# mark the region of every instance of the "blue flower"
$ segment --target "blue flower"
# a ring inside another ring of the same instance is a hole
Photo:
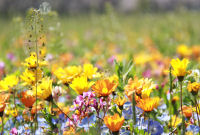
[[[169,121],[170,119],[170,118],[169,114],[165,113],[161,114],[163,115],[157,117],[159,120],[164,121]]]
[[[189,125],[187,128],[187,131],[192,131],[194,135],[194,133],[199,133],[200,131],[200,127],[198,126],[193,125]]]
[[[132,119],[133,115],[132,104],[131,102],[126,102],[123,107],[124,108],[122,112],[122,116],[123,115],[125,119]],[[136,106],[135,107],[136,113],[136,117],[139,117],[143,112],[144,111]]]
[[[78,126],[82,128],[84,128],[84,130],[88,131],[89,127],[93,126],[95,124],[96,120],[96,115],[93,115],[89,117],[85,117],[84,120],[83,118],[80,124]]]
[[[159,122],[155,121],[151,120],[153,119],[148,120],[144,120],[144,118],[141,118],[141,119],[137,121],[136,127],[138,127],[138,129],[141,129],[145,131],[146,132],[148,132],[148,130],[149,129],[149,133],[151,133],[151,135],[161,135],[164,131],[163,127]],[[148,128],[148,124],[149,124],[149,128]]]

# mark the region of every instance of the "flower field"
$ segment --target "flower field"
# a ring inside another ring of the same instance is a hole
[[[200,135],[200,98],[199,94],[200,88],[200,37],[199,12],[190,11],[159,13],[149,14],[151,13],[142,14],[138,13],[127,15],[118,14],[111,6],[107,5],[106,12],[101,14],[93,13],[85,15],[64,16],[60,15],[55,11],[50,11],[42,9],[29,9],[25,16],[15,16],[11,18],[0,18],[0,25],[1,27],[0,36],[0,131],[1,135],[82,135],[96,135],[94,134],[106,135]]]

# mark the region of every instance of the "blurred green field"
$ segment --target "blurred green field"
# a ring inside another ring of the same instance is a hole
[[[105,14],[100,14],[92,13],[87,15],[65,16],[56,16],[52,17],[47,20],[48,38],[48,45],[47,43],[48,53],[54,54],[58,55],[64,53],[69,52],[74,54],[75,58],[79,59],[94,49],[99,47],[104,49],[103,51],[106,58],[110,56],[110,54],[107,54],[108,44],[115,44],[122,55],[124,53],[129,54],[133,54],[141,50],[145,50],[145,47],[143,45],[146,40],[150,40],[157,48],[163,55],[170,56],[174,55],[176,52],[176,46],[180,44],[186,44],[190,46],[199,44],[200,38],[199,12],[186,11],[178,12],[172,12],[148,14],[138,14],[140,13],[125,15],[115,13],[112,9],[108,9]],[[0,17],[0,24],[1,28],[0,35],[0,59],[8,63],[10,62],[6,59],[6,53],[12,52],[13,53],[22,60],[23,60],[28,53],[26,53],[27,49],[24,44],[23,37],[25,35],[24,22],[24,17],[15,17],[7,19]],[[75,60],[74,63],[78,63]]]

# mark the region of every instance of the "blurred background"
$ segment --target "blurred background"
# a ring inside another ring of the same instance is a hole
[[[52,6],[52,9],[58,11],[60,15],[61,14],[82,13],[86,13],[92,11],[102,12],[104,11],[105,3],[109,1],[116,10],[120,12],[126,12],[124,13],[130,12],[128,13],[139,10],[142,11],[167,11],[176,10],[180,8],[184,8],[192,10],[196,10],[200,9],[200,0],[45,0],[47,2]],[[39,7],[39,6],[44,0],[0,0],[0,13],[4,15],[6,15],[16,13],[24,13],[28,8],[33,7]]]

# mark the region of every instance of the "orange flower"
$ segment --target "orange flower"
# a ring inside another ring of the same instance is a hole
[[[133,93],[136,93],[137,96],[144,98],[148,98],[152,90],[153,89],[154,89],[156,85],[154,84],[152,80],[147,78],[143,78],[139,80],[137,76],[136,78],[135,76],[134,81],[131,77],[128,81],[128,84],[126,85],[124,89],[125,89],[125,93],[128,97],[130,101],[132,98]]]
[[[153,97],[155,98],[150,98],[142,99],[138,102],[136,106],[140,108],[146,112],[149,112],[153,110],[153,109],[158,107],[160,100],[160,98],[158,97]]]
[[[119,131],[122,126],[124,122],[124,117],[120,117],[119,114],[115,113],[114,116],[105,116],[104,118],[104,122],[107,127],[113,132],[115,132]]]
[[[99,80],[95,83],[96,84],[92,86],[92,88],[99,97],[103,96],[104,97],[109,95],[115,90],[118,85],[119,84],[113,81],[112,82],[107,79],[102,79],[104,80]]]
[[[9,100],[10,94],[5,93],[1,93],[0,96],[0,113],[3,112],[6,106],[6,102]]]
[[[178,96],[174,96],[172,99],[172,103],[174,103],[179,100],[179,97]]]
[[[26,107],[31,108],[35,102],[35,98],[34,93],[32,90],[29,90],[21,92],[21,95],[18,95],[19,98],[21,98],[21,101]]]
[[[183,113],[185,117],[190,118],[192,115],[192,111],[193,113],[192,108],[191,106],[183,106],[182,109],[183,109]]]
[[[44,107],[44,103],[43,102],[39,102],[37,105],[37,109],[36,110],[36,105],[33,106],[31,110],[31,114],[33,115],[37,112],[35,111],[39,111],[43,109]]]

